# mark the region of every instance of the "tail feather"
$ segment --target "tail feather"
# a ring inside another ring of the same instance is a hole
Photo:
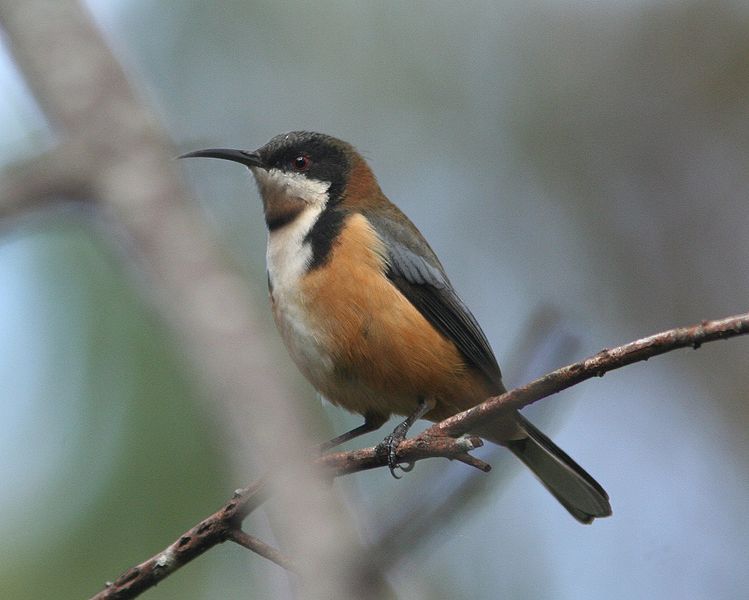
[[[608,496],[604,489],[583,469],[579,465],[544,434],[518,413],[519,424],[529,437],[503,443],[536,475],[541,482],[572,516],[582,523],[589,524],[596,518],[606,517],[612,514]]]

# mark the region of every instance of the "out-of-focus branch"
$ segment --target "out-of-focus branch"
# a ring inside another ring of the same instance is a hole
[[[403,441],[397,448],[397,458],[404,463],[414,463],[425,458],[440,457],[463,460],[468,452],[481,445],[480,440],[468,437],[454,439],[446,432],[461,428],[469,421],[472,428],[491,422],[504,410],[519,408],[572,386],[586,379],[603,376],[606,372],[674,350],[688,346],[699,348],[701,344],[749,333],[749,313],[712,321],[706,321],[694,326],[669,330],[611,349],[606,349],[591,357],[552,372],[526,385],[517,388],[434,425],[419,435]],[[267,484],[259,481],[240,491],[221,509],[191,529],[163,551],[141,564],[130,569],[90,600],[102,600],[112,598],[132,598],[154,585],[178,568],[217,544],[230,539],[290,570],[296,570],[294,562],[266,544],[241,531],[241,521],[265,499]],[[379,446],[352,451],[328,454],[317,459],[316,464],[334,477],[388,465],[387,453]],[[369,573],[371,562],[391,562],[391,558],[375,551],[366,555],[368,560],[353,567]],[[480,469],[486,471],[488,466],[478,460]]]
[[[60,152],[44,154],[6,169],[0,182],[0,219],[27,213],[32,209],[63,197],[79,199],[91,196],[90,182],[83,161],[79,160],[75,148],[63,148]]]
[[[131,261],[145,283],[142,290],[174,333],[208,399],[225,407],[226,431],[232,434],[231,445],[238,457],[271,466],[283,463],[285,478],[271,481],[275,505],[285,517],[284,527],[290,550],[297,556],[307,598],[383,597],[378,582],[364,587],[350,577],[345,567],[357,552],[357,540],[339,498],[303,460],[310,445],[302,418],[276,371],[272,355],[267,350],[246,282],[230,268],[183,186],[173,157],[177,154],[151,111],[136,95],[122,69],[84,8],[74,0],[0,0],[0,22],[11,53],[57,135],[60,144],[40,160],[18,168],[16,176],[0,177],[0,215],[8,215],[58,195],[72,194],[92,199],[101,212],[126,233]],[[152,565],[156,573],[179,566],[168,553]],[[252,414],[262,414],[262,419],[243,419],[252,393]]]

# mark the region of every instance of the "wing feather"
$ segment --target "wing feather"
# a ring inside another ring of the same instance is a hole
[[[498,393],[502,388],[500,370],[489,343],[474,316],[456,293],[435,254],[415,227],[395,206],[391,205],[388,211],[364,214],[383,241],[388,251],[388,278],[434,327],[454,343],[470,365],[479,370]]]

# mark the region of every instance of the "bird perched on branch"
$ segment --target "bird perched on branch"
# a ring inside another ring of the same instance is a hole
[[[224,159],[246,165],[257,180],[268,230],[267,259],[269,290],[275,321],[294,362],[316,389],[331,403],[364,416],[364,424],[329,441],[329,448],[381,427],[393,414],[407,417],[386,440],[391,472],[397,467],[396,450],[412,423],[421,417],[438,422],[505,391],[496,359],[478,323],[454,289],[437,257],[413,223],[384,195],[367,163],[350,144],[320,133],[299,131],[276,136],[258,150],[214,149],[199,150],[182,156]],[[516,410],[511,411],[474,433],[506,447],[531,469],[558,501],[581,523],[612,514],[607,494],[595,480]]]

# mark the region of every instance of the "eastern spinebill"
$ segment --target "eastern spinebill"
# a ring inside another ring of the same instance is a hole
[[[481,327],[452,286],[438,258],[414,224],[385,196],[367,163],[350,144],[324,134],[298,131],[276,136],[258,150],[208,149],[187,153],[184,157],[209,157],[237,162],[248,167],[258,183],[268,231],[267,263],[270,297],[275,321],[293,361],[321,395],[333,404],[364,416],[364,424],[330,441],[330,447],[379,428],[393,415],[408,417],[386,440],[391,470],[397,466],[395,450],[412,422],[421,417],[437,422],[504,392],[500,369]],[[606,492],[591,476],[516,410],[508,410],[500,419],[474,433],[506,447],[525,464],[564,507],[582,524],[612,514]]]

